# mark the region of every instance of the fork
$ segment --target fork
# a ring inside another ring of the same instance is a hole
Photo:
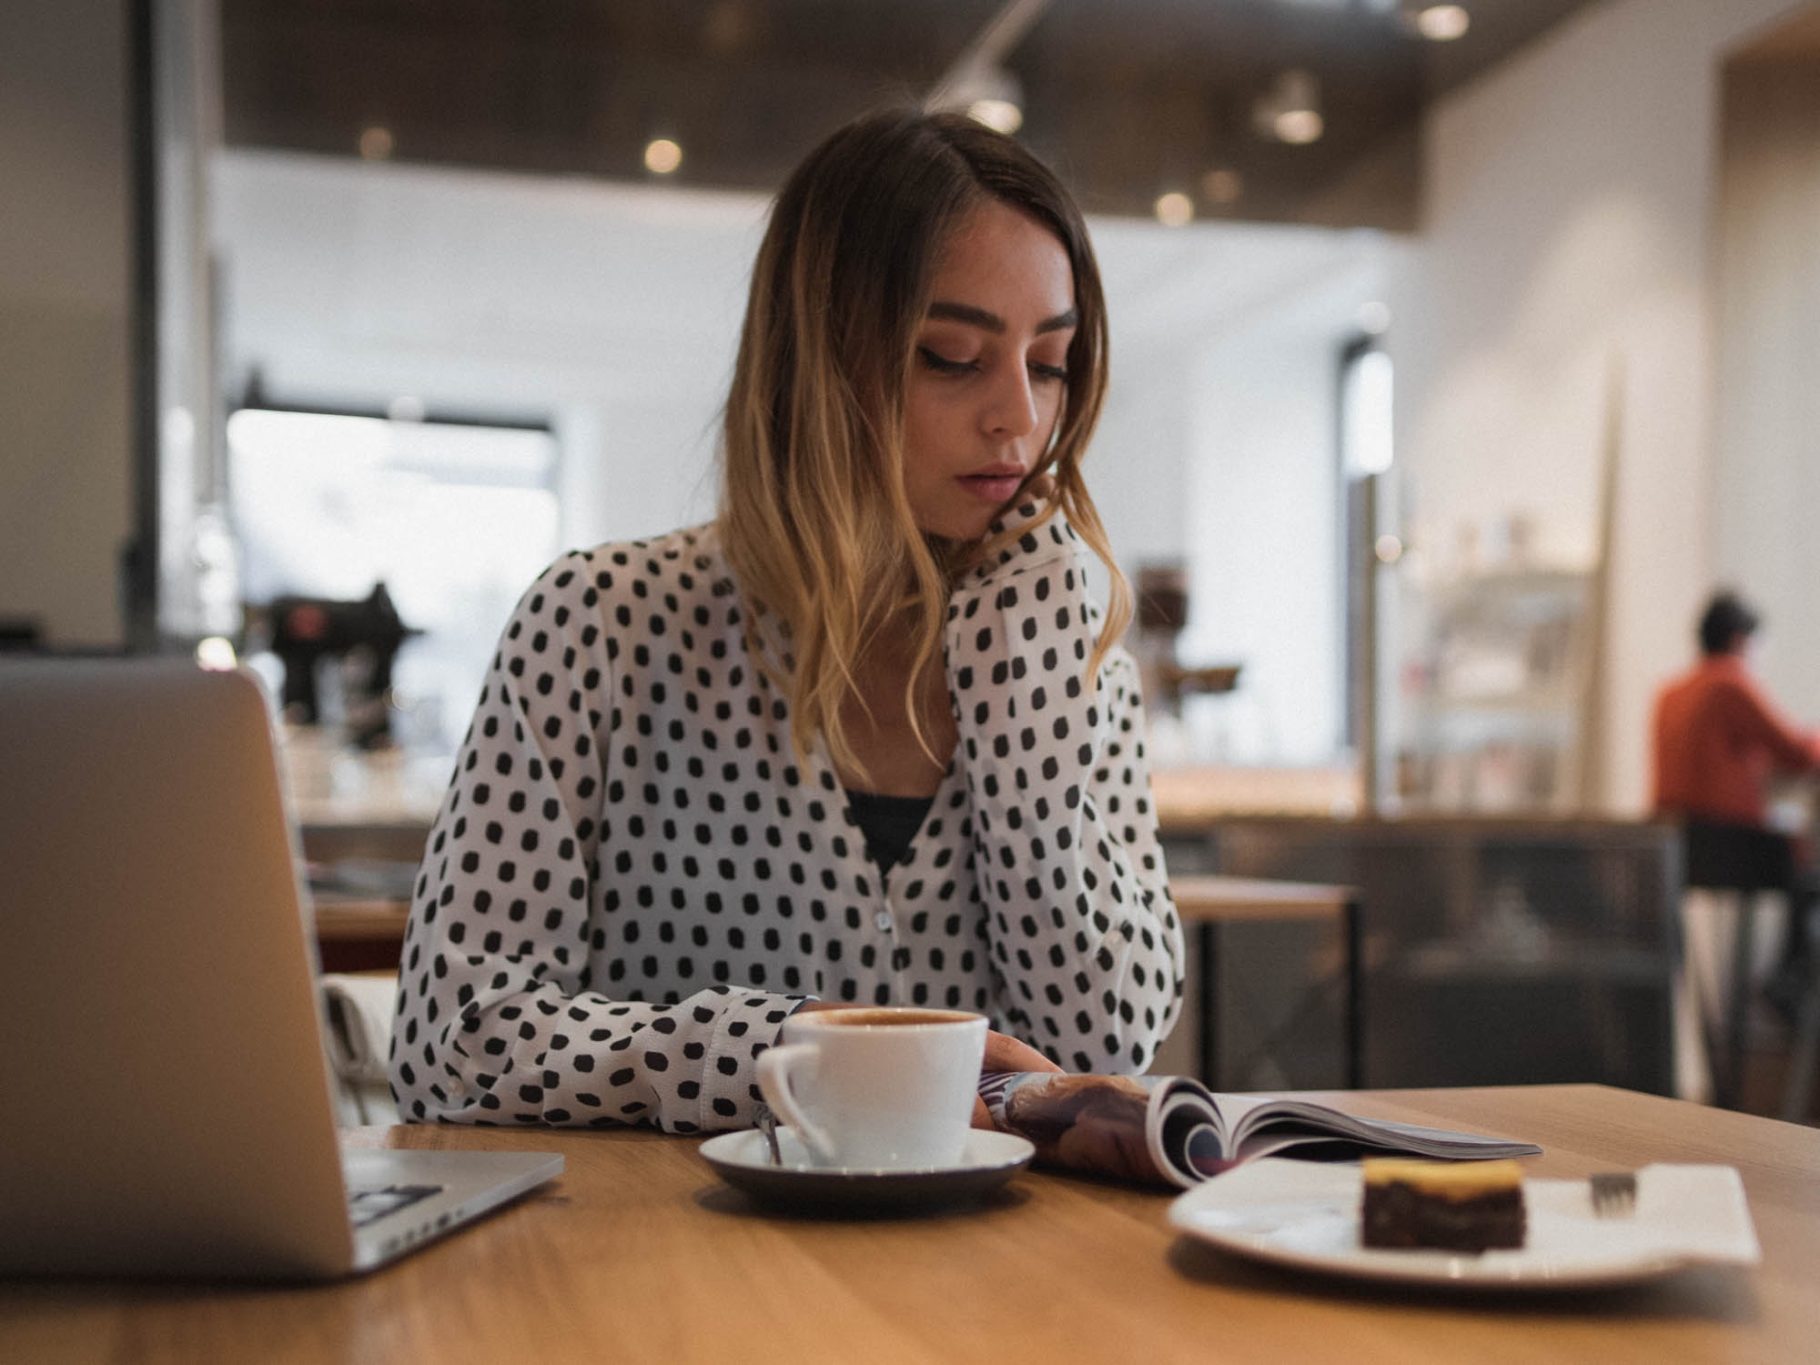
[[[1592,1174],[1589,1179],[1592,1208],[1597,1218],[1614,1218],[1627,1217],[1635,1213],[1637,1190],[1637,1178],[1634,1172],[1608,1172]]]

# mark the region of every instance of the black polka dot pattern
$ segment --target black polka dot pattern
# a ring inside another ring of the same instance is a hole
[[[1112,651],[1091,688],[1081,681],[1097,630],[1073,530],[1058,519],[1029,528],[1006,553],[955,591],[946,634],[946,664],[962,740],[906,859],[881,880],[821,743],[802,764],[792,750],[789,707],[747,655],[740,600],[711,527],[566,555],[533,583],[506,628],[425,855],[406,937],[390,1070],[401,1113],[417,1121],[598,1126],[645,1122],[679,1134],[750,1125],[758,1099],[753,1063],[803,998],[977,1009],[1072,1070],[1141,1071],[1180,1010],[1182,940],[1156,839],[1135,670],[1124,651]]]

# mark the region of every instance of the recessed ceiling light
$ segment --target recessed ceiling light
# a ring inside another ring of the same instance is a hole
[[[1194,207],[1192,199],[1186,193],[1171,191],[1159,196],[1154,205],[1155,214],[1159,222],[1168,227],[1179,227],[1188,224],[1194,218]]]
[[[1317,141],[1324,133],[1324,120],[1320,111],[1319,83],[1311,73],[1303,70],[1289,70],[1281,73],[1266,92],[1259,97],[1253,108],[1254,125],[1262,136],[1293,145],[1304,145]]]
[[[683,154],[679,143],[667,138],[659,138],[648,143],[644,151],[644,166],[654,174],[667,175],[676,171],[681,163]]]
[[[370,125],[362,130],[358,138],[358,150],[361,157],[367,160],[384,160],[391,156],[395,147],[395,138],[390,129],[382,125]]]
[[[1008,100],[992,98],[982,98],[972,102],[968,108],[968,114],[973,120],[997,131],[1008,135],[1016,133],[1023,123],[1022,110],[1017,104]]]
[[[1311,109],[1296,109],[1279,112],[1273,119],[1272,125],[1276,138],[1285,143],[1295,145],[1307,145],[1319,140],[1324,132],[1324,119],[1318,111]]]
[[[1426,39],[1438,42],[1453,41],[1465,35],[1471,25],[1471,16],[1463,5],[1445,3],[1425,5],[1416,10],[1413,20],[1416,30]]]

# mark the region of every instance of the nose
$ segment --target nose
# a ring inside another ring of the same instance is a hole
[[[987,434],[1001,438],[1020,438],[1030,435],[1036,428],[1040,419],[1036,396],[1028,370],[1021,364],[1006,367],[1004,375],[989,388],[981,417],[982,427]]]

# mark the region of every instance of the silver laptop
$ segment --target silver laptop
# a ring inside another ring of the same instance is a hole
[[[560,1174],[564,1159],[552,1153],[341,1151],[314,983],[313,937],[281,795],[266,701],[251,677],[165,662],[0,663],[0,1273],[327,1278],[368,1270]]]

